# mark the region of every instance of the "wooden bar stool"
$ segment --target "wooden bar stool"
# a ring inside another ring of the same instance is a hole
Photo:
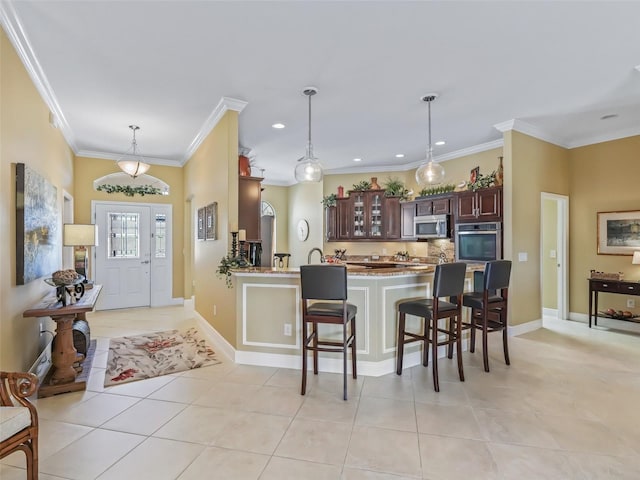
[[[484,370],[489,373],[488,348],[487,334],[498,330],[503,332],[503,348],[506,365],[510,365],[508,346],[507,314],[508,308],[508,287],[512,262],[508,260],[497,260],[486,263],[481,288],[474,286],[474,293],[463,294],[463,305],[472,309],[470,323],[465,325],[465,329],[471,328],[471,338],[470,351],[475,352],[476,329],[482,330],[482,335]]]
[[[439,391],[439,385],[437,361],[437,346],[448,345],[448,358],[453,358],[453,343],[455,343],[460,381],[464,381],[464,377],[462,361],[461,309],[466,271],[466,264],[461,262],[456,263],[442,264],[437,266],[434,274],[433,289],[433,298],[412,300],[401,302],[398,306],[399,317],[398,328],[397,363],[397,374],[402,375],[404,344],[420,341],[424,342],[423,347],[423,365],[428,366],[429,343],[432,348],[432,363],[434,387],[435,391]],[[423,333],[406,332],[405,323],[407,313],[424,319]],[[449,324],[447,329],[438,328],[438,320],[442,318],[449,318]],[[438,333],[446,334],[446,339],[438,342]],[[455,297],[455,304],[453,298],[441,299],[447,297]]]
[[[313,358],[314,374],[318,374],[318,351],[341,352],[343,356],[343,398],[347,400],[347,350],[351,346],[352,368],[353,379],[357,378],[356,357],[356,330],[355,319],[358,307],[347,302],[347,272],[345,266],[333,265],[304,265],[300,267],[302,294],[302,380],[301,395],[305,395],[306,391],[307,363],[307,351],[313,351]],[[318,335],[318,324],[342,324],[342,341],[319,340]],[[308,323],[312,323],[312,332],[308,334]],[[310,304],[309,300],[320,300]],[[349,323],[351,333],[348,335]]]

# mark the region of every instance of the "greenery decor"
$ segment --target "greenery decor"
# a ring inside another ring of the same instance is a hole
[[[370,190],[372,185],[370,181],[364,180],[354,184],[352,190],[357,191],[363,191]]]
[[[230,253],[221,258],[220,264],[216,270],[216,275],[220,278],[224,277],[226,282],[227,288],[232,288],[231,274],[233,269],[241,268],[238,257],[232,257]]]
[[[326,208],[336,206],[337,202],[337,194],[333,193],[328,195],[324,196],[321,202],[324,207]]]
[[[387,182],[384,183],[383,186],[385,190],[385,196],[398,196],[402,200],[408,200],[410,192],[405,186],[404,182],[396,178],[388,178]]]
[[[137,194],[141,196],[150,195],[162,195],[162,189],[148,185],[133,186],[127,185],[115,185],[105,184],[97,187],[96,190],[105,192],[109,194],[116,193],[122,193],[127,196],[132,197]]]
[[[475,182],[472,183],[470,182],[467,183],[467,188],[475,192],[480,189],[487,188],[496,185],[496,171],[494,171],[489,175],[485,176],[478,172]]]
[[[452,192],[456,189],[454,184],[443,184],[445,185],[440,185],[432,187],[422,189],[419,194],[421,196],[427,196],[440,194]]]

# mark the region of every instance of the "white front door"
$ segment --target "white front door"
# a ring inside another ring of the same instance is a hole
[[[95,282],[103,287],[96,306],[97,310],[149,306],[151,302],[150,290],[151,256],[150,246],[151,207],[129,205],[125,203],[95,204],[95,220],[99,230],[99,244],[95,249],[96,253],[95,266]]]

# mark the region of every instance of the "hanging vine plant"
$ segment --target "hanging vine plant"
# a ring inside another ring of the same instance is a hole
[[[132,197],[137,194],[141,196],[150,195],[162,195],[163,191],[159,188],[148,185],[138,185],[134,186],[128,185],[118,185],[104,184],[96,187],[96,190],[110,194],[117,193],[122,193],[127,196]]]

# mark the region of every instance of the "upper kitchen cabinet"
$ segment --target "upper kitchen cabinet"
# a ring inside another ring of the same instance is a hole
[[[417,201],[413,201],[409,202],[405,202],[400,204],[401,216],[401,239],[409,241],[416,240],[414,233],[414,220],[416,215],[417,205]]]
[[[334,241],[338,239],[338,234],[337,211],[337,205],[335,206],[325,207],[325,241]]]
[[[336,215],[337,234],[334,239],[342,241],[365,240],[391,240],[400,239],[400,208],[399,197],[385,197],[384,190],[369,190],[367,191],[351,191],[349,197],[337,199]],[[327,234],[327,240],[332,240]]]
[[[458,192],[455,196],[456,206],[456,223],[494,221],[502,221],[502,186],[497,187],[492,187],[475,191]]]
[[[435,215],[449,214],[452,213],[452,206],[453,196],[450,194],[446,194],[442,195],[434,196],[427,199],[420,199],[416,201],[416,216]]]
[[[239,176],[238,201],[238,228],[246,230],[246,240],[250,242],[261,241],[261,233],[260,229],[261,217],[261,192],[262,188],[261,183],[264,178],[247,176]]]

